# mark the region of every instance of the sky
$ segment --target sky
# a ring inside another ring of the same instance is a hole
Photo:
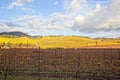
[[[103,38],[103,37],[107,38],[111,38],[120,37],[120,9],[119,4],[120,6],[120,0],[0,0],[0,32],[20,31],[27,33],[30,35],[44,35],[42,36],[49,35],[70,35],[85,36],[92,37],[94,38],[99,37]]]

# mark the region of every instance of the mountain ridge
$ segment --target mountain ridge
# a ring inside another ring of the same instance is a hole
[[[29,35],[20,31],[13,31],[9,32],[1,32],[0,35],[11,36],[19,36],[17,37],[22,36],[29,36]]]

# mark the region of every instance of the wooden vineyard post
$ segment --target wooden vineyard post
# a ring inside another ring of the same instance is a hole
[[[42,76],[41,69],[41,51],[40,46],[37,40],[35,41],[38,51],[38,64],[37,68],[38,70],[37,69],[38,73],[38,80],[41,80],[42,79],[41,76],[42,78],[41,74]],[[41,39],[43,38],[41,37],[40,37]]]
[[[41,64],[40,59],[41,61],[40,49],[40,45],[38,49],[39,57],[39,64],[38,68],[39,76],[38,80],[41,80]]]
[[[27,41],[27,50],[28,48],[28,39]]]
[[[98,46],[98,41],[96,41],[96,46]]]

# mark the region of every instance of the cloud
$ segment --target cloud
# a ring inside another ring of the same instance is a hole
[[[113,30],[109,31],[105,32],[107,31],[101,31],[94,33],[87,34],[87,36],[94,38],[101,38],[99,37],[104,38],[116,38],[120,37],[119,33],[120,31],[120,30],[115,31]],[[93,35],[94,35],[94,36],[93,37]]]
[[[17,29],[22,26],[18,25],[20,24],[15,24],[12,22],[0,22],[0,30],[3,31],[8,31],[6,32],[10,31],[11,31],[11,30],[16,28]]]
[[[58,1],[56,0],[54,3],[54,5],[57,5],[58,3]]]
[[[98,28],[104,30],[108,30],[106,31],[111,30],[120,30],[120,15],[119,15],[109,18],[104,22],[97,27]]]
[[[21,16],[16,19],[16,21],[22,22],[20,21],[26,21],[36,18],[35,16],[29,15],[23,15],[25,16]]]
[[[0,30],[2,31],[6,31],[10,29],[6,24],[0,23]]]
[[[64,0],[64,4],[63,4],[65,9],[68,11],[76,10],[77,9],[81,9],[85,7],[85,4],[83,3],[86,3],[86,0]]]
[[[8,5],[7,9],[11,9],[15,7],[19,7],[24,5],[28,3],[30,3],[34,0],[17,0],[13,2]]]
[[[61,15],[65,15],[63,16],[68,18],[63,19],[63,21],[66,21],[65,25],[66,24],[70,24],[69,27],[66,27],[66,25],[63,26],[66,28],[70,28],[68,29],[76,30],[80,32],[89,34],[90,33],[92,34],[97,32],[101,33],[101,31],[103,35],[100,36],[104,36],[106,32],[106,34],[110,37],[111,36],[107,34],[109,33],[110,34],[115,33],[116,36],[115,30],[120,31],[120,10],[119,3],[120,5],[120,0],[115,0],[117,1],[112,0],[109,4],[105,5],[100,4],[102,3],[98,3],[92,4],[92,6],[96,5],[95,6],[94,8],[91,8],[91,6],[86,0],[74,0],[68,1],[70,0],[65,0],[64,7],[65,11],[66,10],[64,14]],[[60,23],[62,23],[62,21],[61,19]],[[119,31],[118,33],[120,34]],[[101,2],[103,3],[105,2]]]
[[[85,2],[81,2],[81,0],[72,0],[70,5],[68,7],[68,11],[72,12],[74,13],[70,14],[70,18],[72,16],[73,18],[73,15],[75,19],[73,19],[73,23],[74,21],[73,25],[70,26],[72,26],[71,29],[81,31],[79,32],[86,33],[94,33],[100,31],[98,32],[105,31],[106,31],[107,34],[107,30],[108,31],[112,32],[110,31],[120,30],[120,15],[119,17],[120,11],[120,7],[118,6],[120,2],[119,0],[113,1],[109,4],[111,5],[105,6],[101,4],[96,4],[96,7],[94,9],[90,9],[88,8],[91,6],[87,5],[87,2],[83,1]],[[82,10],[84,13],[84,9],[89,9],[85,14],[82,13]],[[73,10],[78,10],[76,9],[80,10],[76,12]],[[82,3],[82,8],[80,4]],[[69,14],[68,12],[67,14]],[[85,5],[87,6],[84,6]]]
[[[90,3],[86,1],[88,0],[63,0],[63,4],[64,12],[60,13],[61,12],[55,12],[53,13],[48,17],[47,18],[40,15],[27,15],[21,16],[15,19],[15,23],[22,24],[26,27],[27,27],[33,30],[38,30],[40,31],[45,30],[43,31],[50,30],[65,30],[69,29],[75,31],[79,31],[80,33],[91,34],[97,37],[101,37],[106,36],[104,37],[110,36],[108,37],[120,36],[119,33],[120,35],[120,10],[119,3],[120,5],[120,0],[110,0],[112,1],[108,4],[104,5],[100,3],[88,4]],[[33,1],[31,0],[18,0],[14,2],[12,2],[9,6],[9,8],[12,8],[16,6],[21,6],[27,3],[29,3]],[[8,29],[10,25],[6,24],[3,25],[5,29]],[[91,0],[92,2],[94,1],[92,0]],[[54,3],[57,4],[57,2]],[[4,28],[0,29],[3,30],[3,29]],[[115,35],[110,35],[113,34]],[[104,3],[103,1],[102,3]],[[99,36],[96,36],[97,35]]]
[[[35,34],[37,31],[33,30],[30,29],[26,27],[24,25],[16,24],[12,23],[14,22],[0,22],[0,32],[6,32],[15,31],[19,31],[24,32],[29,34],[33,34],[33,31],[34,31]]]

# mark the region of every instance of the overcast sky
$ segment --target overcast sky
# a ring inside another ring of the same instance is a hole
[[[7,32],[12,31],[22,31],[29,34],[34,35],[77,35],[81,36],[98,37],[120,37],[120,0],[0,0],[0,32],[7,31]]]

